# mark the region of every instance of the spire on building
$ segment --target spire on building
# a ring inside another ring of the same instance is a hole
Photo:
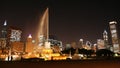
[[[1,37],[3,38],[7,38],[7,21],[5,19],[1,32]]]
[[[103,34],[107,34],[107,32],[108,31],[104,30]]]
[[[103,35],[103,39],[107,41],[108,39],[108,34],[106,30],[104,30]]]
[[[5,19],[4,26],[7,26],[7,21]]]
[[[106,49],[109,49],[108,40],[108,34],[106,30],[104,30],[103,34],[104,46]]]
[[[0,45],[2,48],[6,48],[7,46],[7,26],[6,28],[7,24],[7,21],[5,20],[0,33],[0,43],[3,43]]]
[[[32,38],[32,36],[33,35],[29,34],[28,38]]]
[[[27,42],[33,43],[32,42],[32,35],[30,33],[27,38]]]

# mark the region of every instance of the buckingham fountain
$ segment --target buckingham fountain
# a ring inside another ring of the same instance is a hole
[[[33,51],[34,52],[29,52],[28,54],[23,56],[25,58],[43,58],[45,60],[65,60],[66,58],[66,56],[65,55],[61,55],[59,51],[59,53],[54,53],[52,47],[51,48],[51,43],[49,41],[49,8],[47,8],[44,12],[41,18],[38,27],[39,25],[38,30],[36,37],[36,46]]]

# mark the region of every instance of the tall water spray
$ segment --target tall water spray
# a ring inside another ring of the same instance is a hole
[[[49,9],[47,8],[43,14],[43,16],[41,18],[39,23],[41,23],[39,25],[37,37],[38,39],[38,45],[40,46],[44,44],[46,42],[48,42],[49,36]]]

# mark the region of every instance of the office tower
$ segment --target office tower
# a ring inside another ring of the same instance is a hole
[[[93,49],[91,50],[94,50],[95,53],[97,50],[97,44],[93,44]]]
[[[108,40],[108,34],[106,30],[104,30],[103,35],[104,45],[106,49],[109,49]]]
[[[12,25],[8,30],[8,36],[9,42],[12,42],[21,41],[21,38],[22,30],[16,27],[12,27]]]
[[[83,39],[81,39],[79,40],[79,44],[78,48],[82,49],[83,47]]]
[[[0,46],[1,48],[5,48],[7,44],[7,21],[5,19],[5,21],[2,28],[1,33],[0,42]]]
[[[11,42],[11,52],[18,53],[23,53],[24,51],[24,43],[22,42],[17,41],[15,42]]]
[[[7,22],[6,19],[3,25],[3,27],[1,33],[1,38],[7,38]]]
[[[8,31],[7,39],[9,50],[9,54],[12,54],[10,52],[18,53],[22,53],[24,50],[24,43],[21,42],[21,38],[22,30],[20,28],[16,27],[13,27],[11,26],[9,27],[7,33]]]
[[[66,44],[65,49],[67,50],[71,48],[71,44]]]
[[[29,36],[28,35],[26,45],[25,52],[30,53],[34,51],[34,43],[32,43],[32,37],[30,33]]]
[[[24,52],[24,43],[22,42],[21,41],[22,30],[20,28],[14,27],[10,26],[12,27],[9,27],[8,32],[8,43],[10,44],[8,44],[11,51],[11,52],[20,53]]]
[[[105,49],[104,42],[105,41],[101,39],[97,39],[97,45],[98,49]]]
[[[113,21],[109,22],[109,23],[111,34],[112,40],[113,50],[115,53],[120,51],[120,47],[118,39],[117,26],[117,22],[116,21]]]
[[[40,35],[39,38],[38,46],[43,46],[45,41],[45,39],[44,35]]]
[[[47,40],[51,43],[51,47],[58,46],[62,52],[63,48],[62,43],[62,41],[60,41],[53,39],[52,40],[51,38]]]
[[[76,49],[77,45],[76,42],[71,42],[71,47],[75,49]]]

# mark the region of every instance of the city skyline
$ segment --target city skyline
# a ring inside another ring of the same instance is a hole
[[[50,19],[50,26],[49,24],[50,31],[50,35],[54,35],[58,37],[59,40],[63,41],[63,43],[78,42],[79,42],[79,39],[84,39],[85,41],[89,41],[93,43],[94,43],[98,40],[96,39],[102,38],[102,32],[103,34],[104,30],[107,30],[108,33],[110,33],[109,28],[109,22],[115,20],[118,24],[119,25],[119,20],[120,16],[119,9],[118,5],[116,1],[108,1],[110,2],[104,1],[92,1],[94,2],[88,1],[84,1],[79,2],[67,1],[57,0],[59,1],[51,0],[52,1],[46,0],[43,0],[39,1],[3,1],[0,8],[1,8],[2,11],[0,11],[0,26],[3,25],[4,21],[7,20],[9,26],[10,25],[20,27],[23,31],[23,37],[25,41],[27,37],[30,34],[32,34],[34,38],[35,36],[35,35],[38,23],[39,23],[39,20],[46,7],[49,7],[50,13],[49,17]]]

